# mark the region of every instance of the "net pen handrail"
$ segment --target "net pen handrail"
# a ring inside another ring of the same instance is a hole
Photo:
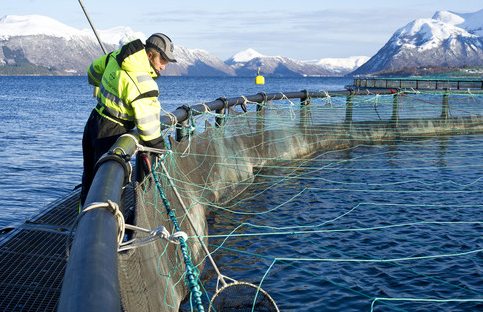
[[[253,95],[233,97],[232,98],[220,97],[213,101],[204,103],[198,103],[189,107],[189,111],[186,105],[180,106],[168,114],[160,115],[161,129],[172,127],[189,119],[190,115],[193,116],[200,115],[208,111],[217,111],[238,105],[253,104],[259,104],[270,101],[288,99],[294,99],[298,98],[302,101],[312,98],[325,98],[329,96],[369,95],[382,94],[391,95],[389,94],[414,93],[419,93],[412,88],[408,89],[391,87],[392,88],[361,88],[354,86],[345,86],[346,90],[334,91],[310,91],[305,90],[292,92],[287,92],[267,93],[261,92]],[[469,91],[464,90],[445,88],[438,90],[425,90],[424,93],[440,93],[444,92],[459,93],[465,93]],[[470,90],[474,93],[479,93],[483,92],[479,90]]]
[[[208,109],[211,111],[215,111],[234,106],[252,103],[262,103],[275,100],[290,99],[298,98],[302,100],[313,98],[326,98],[330,94],[325,91],[313,92],[303,90],[296,92],[286,92],[268,93],[261,92],[253,95],[228,98],[221,97],[213,101],[204,103],[200,103],[190,106],[192,115],[194,116],[202,114]],[[180,106],[169,114],[165,114],[160,116],[161,127],[164,129],[173,126],[177,123],[183,122],[189,118],[189,114],[185,107],[186,106]],[[350,90],[332,91],[330,93],[331,96],[356,95],[368,94],[368,90],[358,90],[348,89]],[[394,93],[394,90],[386,89],[381,89],[379,90],[371,90],[372,93],[376,92],[379,94],[390,94]]]

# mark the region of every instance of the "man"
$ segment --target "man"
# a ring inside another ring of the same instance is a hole
[[[84,170],[82,180],[81,205],[83,206],[95,173],[95,165],[102,155],[106,153],[120,136],[137,127],[141,139],[146,147],[163,148],[164,144],[160,129],[160,104],[158,100],[159,92],[158,85],[154,80],[160,76],[160,71],[165,69],[167,63],[176,61],[173,54],[174,48],[172,41],[165,34],[157,33],[148,38],[145,45],[138,39],[123,45],[121,49],[110,53],[94,61],[88,69],[88,83],[100,88],[97,97],[98,104],[92,112],[85,126],[82,144],[83,146]]]

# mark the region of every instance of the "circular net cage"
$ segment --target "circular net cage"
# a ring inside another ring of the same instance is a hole
[[[214,295],[211,300],[209,311],[220,312],[228,312],[232,311],[243,312],[249,312],[253,311],[260,312],[269,312],[273,311],[278,312],[279,310],[276,304],[267,292],[255,285],[243,282],[237,282],[235,283],[231,283],[220,288]]]

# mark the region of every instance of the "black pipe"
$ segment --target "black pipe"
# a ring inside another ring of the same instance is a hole
[[[117,259],[118,239],[118,226],[116,216],[107,207],[87,210],[80,215],[71,249],[62,287],[58,312],[91,312],[95,311],[104,312],[121,312]],[[130,172],[129,159],[136,153],[138,136],[130,135],[124,135],[118,139],[111,150],[99,160],[96,173],[84,205],[84,209],[110,201],[119,205],[121,200],[122,188],[129,180]]]
[[[199,115],[205,112],[208,107],[210,111],[215,111],[220,110],[226,107],[230,107],[243,104],[248,102],[263,103],[267,101],[278,100],[286,98],[323,98],[327,96],[327,93],[323,92],[315,92],[299,91],[301,92],[275,93],[269,94],[261,93],[244,97],[227,98],[220,98],[214,101],[201,104],[197,104],[191,107],[191,114],[194,116]],[[168,115],[162,115],[160,121],[163,129],[167,128],[173,125],[173,116],[176,120],[176,122],[181,122],[185,120],[189,117],[185,107],[179,107]],[[367,95],[367,91],[365,88],[364,90],[338,91],[331,92],[331,95],[346,95],[350,94],[359,95]],[[388,89],[371,89],[372,92],[380,94],[391,94],[392,92]]]
[[[299,92],[276,93],[268,94],[262,92],[257,94],[244,97],[226,98],[219,98],[211,102],[190,106],[192,116],[200,115],[208,109],[211,111],[218,111],[224,108],[240,105],[248,102],[251,103],[264,103],[268,101],[276,100],[296,98],[302,99],[307,98],[324,98],[329,95],[325,92],[308,92],[304,90]],[[330,96],[357,95],[368,95],[368,89],[370,89],[371,94],[392,94],[395,92],[391,88],[365,88],[361,89],[357,88],[353,89],[354,86],[347,86],[348,90],[334,91],[330,91]],[[168,114],[162,115],[160,119],[162,129],[168,128],[189,118],[188,112],[183,106]],[[427,90],[425,92],[433,92],[437,93],[441,91]],[[463,93],[467,91],[458,92],[457,90],[453,90],[452,93]],[[173,125],[173,116],[176,122]],[[406,90],[406,94],[411,92]]]

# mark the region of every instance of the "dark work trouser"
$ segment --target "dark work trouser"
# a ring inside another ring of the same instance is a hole
[[[84,131],[82,143],[83,151],[84,170],[82,178],[81,205],[83,206],[94,177],[95,171],[95,166],[97,162],[112,146],[121,135],[127,133],[132,129],[129,127],[123,126],[104,117],[100,116],[96,110],[93,110],[86,124]]]

